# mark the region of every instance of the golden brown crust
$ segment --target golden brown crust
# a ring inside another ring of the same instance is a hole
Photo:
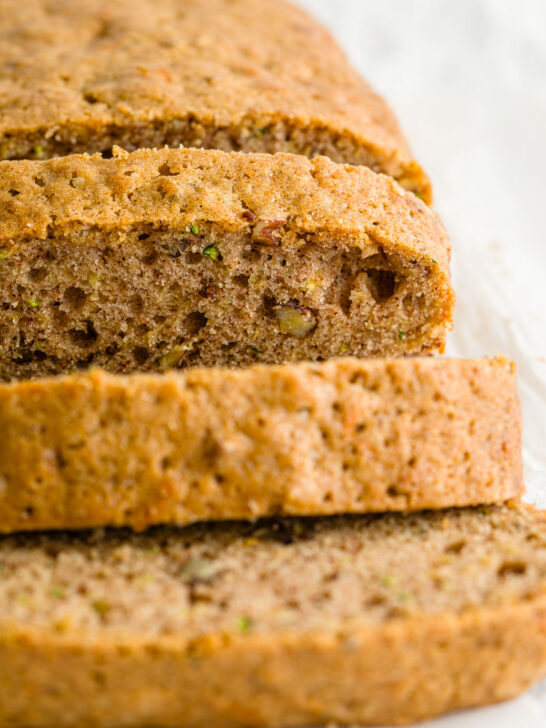
[[[154,725],[171,728],[200,728],[205,724],[223,728],[248,728],[320,725],[334,721],[340,725],[405,725],[456,710],[486,705],[514,698],[546,675],[546,596],[500,610],[479,610],[463,615],[444,615],[390,624],[379,628],[267,638],[259,635],[247,638],[213,635],[190,647],[174,637],[145,642],[121,639],[109,644],[28,630],[0,632],[0,724],[16,728],[90,727],[99,728]]]
[[[1,313],[0,376],[6,378],[60,373],[89,362],[117,372],[200,364],[242,364],[333,357],[344,353],[362,356],[416,354],[442,350],[452,318],[454,298],[449,276],[449,241],[437,214],[391,179],[362,167],[340,166],[323,157],[310,161],[301,156],[248,154],[195,150],[145,150],[107,160],[83,155],[42,161],[0,162],[0,262],[4,307]],[[294,311],[304,329],[300,337],[280,315]]]
[[[219,728],[304,726],[328,723],[371,725],[404,724],[446,712],[512,698],[546,674],[545,514],[516,506],[418,515],[323,519],[310,526],[295,520],[293,541],[266,533],[271,524],[231,524],[182,530],[160,529],[152,534],[124,538],[118,534],[76,537],[45,535],[4,539],[0,544],[0,560],[7,575],[0,589],[0,726],[91,726],[98,727],[149,725],[189,728],[212,725]],[[208,555],[209,571],[200,578],[188,566],[204,559],[186,559],[197,553]],[[188,592],[191,606],[172,598]],[[236,620],[242,605],[248,616]],[[413,565],[406,553],[419,554]],[[396,575],[384,574],[395,563]],[[97,600],[98,588],[107,595]]]
[[[3,0],[0,22],[0,80],[3,96],[0,124],[0,159],[49,156],[107,149],[117,142],[128,149],[168,145],[202,146],[245,151],[289,151],[308,155],[327,154],[337,161],[368,165],[398,178],[403,185],[430,201],[430,182],[413,157],[390,109],[357,75],[329,34],[299,9],[281,0],[261,0],[259,13],[253,0],[122,0],[110,4],[100,0],[85,0],[76,7],[66,0]]]
[[[0,434],[3,456],[0,466],[0,531],[123,525],[141,529],[153,524],[261,517],[277,513],[307,515],[435,508],[497,502],[515,497],[522,490],[521,419],[513,364],[500,359],[474,360],[406,359],[388,361],[343,359],[322,364],[256,366],[245,370],[193,369],[184,374],[115,376],[100,372],[0,386]]]
[[[167,222],[182,230],[195,223],[212,222],[229,230],[252,229],[256,218],[244,214],[250,209],[258,219],[284,220],[283,229],[287,233],[292,228],[308,234],[312,233],[360,236],[362,240],[371,238],[387,250],[424,259],[424,264],[435,261],[443,273],[448,273],[450,247],[447,235],[438,215],[388,177],[376,174],[366,168],[335,164],[325,157],[309,160],[298,155],[282,154],[248,154],[198,150],[142,150],[127,154],[118,148],[113,159],[107,160],[98,155],[76,155],[39,162],[28,161],[4,162],[0,164],[0,203],[3,213],[0,223],[0,243],[5,244],[33,236],[45,237],[49,229],[79,224],[122,230],[138,223],[156,225]]]

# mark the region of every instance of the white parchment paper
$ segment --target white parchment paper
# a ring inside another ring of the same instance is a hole
[[[361,72],[393,105],[416,154],[433,179],[436,206],[449,231],[453,246],[452,270],[457,297],[456,322],[447,353],[465,357],[505,353],[516,360],[524,418],[524,451],[528,499],[546,507],[546,1],[540,0],[299,0],[331,29]],[[434,728],[546,728],[546,685],[542,684],[512,703],[446,717],[426,725]]]

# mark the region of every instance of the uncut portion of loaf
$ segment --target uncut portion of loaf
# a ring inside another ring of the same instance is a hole
[[[327,155],[335,161],[367,166],[397,178],[403,186],[430,202],[430,183],[413,157],[390,108],[352,69],[330,35],[299,9],[280,0],[222,0],[118,0],[114,4],[98,0],[3,0],[0,24],[0,159],[49,157],[84,152],[108,152],[115,143],[127,149],[179,145],[253,152],[292,152],[308,156]]]
[[[394,515],[195,526],[185,530],[162,528],[137,536],[122,532],[4,537],[0,542],[0,725],[15,728],[175,726],[179,728],[220,728],[305,726],[327,724],[390,725],[414,721],[452,710],[512,698],[546,673],[546,521],[543,513],[515,506]]]
[[[95,364],[116,372],[159,370],[196,364],[213,365],[326,358],[346,354],[365,356],[415,354],[442,349],[452,316],[453,296],[449,276],[449,243],[440,220],[426,205],[389,178],[362,167],[340,166],[323,157],[311,161],[296,155],[265,155],[196,150],[144,150],[106,160],[95,154],[40,161],[0,162],[0,294],[0,376],[7,379],[62,372]]]
[[[345,359],[319,364],[255,366],[245,370],[192,369],[183,374],[114,376],[102,372],[0,385],[0,434],[3,455],[0,464],[0,531],[126,525],[139,529],[158,523],[188,524],[194,521],[256,518],[276,514],[322,515],[344,512],[403,511],[496,502],[516,497],[522,488],[521,419],[513,365],[504,360],[446,360],[426,358],[385,361]]]

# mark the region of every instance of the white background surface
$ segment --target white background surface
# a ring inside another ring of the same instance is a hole
[[[505,353],[516,360],[524,418],[524,452],[529,499],[546,506],[546,0],[298,0],[329,27],[363,75],[387,98],[394,108],[418,158],[432,178],[436,207],[445,223],[453,243],[452,269],[457,299],[455,328],[447,352],[455,356],[477,356]],[[546,684],[510,704],[451,716],[426,725],[431,728],[546,728]]]

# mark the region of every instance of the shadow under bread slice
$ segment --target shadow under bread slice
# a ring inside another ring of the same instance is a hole
[[[429,180],[411,153],[389,105],[358,76],[330,35],[303,11],[280,0],[261,0],[258,12],[255,0],[121,0],[106,4],[101,0],[86,0],[75,5],[69,0],[3,0],[0,18],[0,82],[2,86],[2,113],[0,117],[0,158],[43,158],[85,152],[109,152],[114,144],[125,148],[193,146],[245,152],[291,152],[310,156],[325,155],[340,163],[362,164],[388,174],[429,202],[431,195]]]
[[[143,529],[154,524],[254,518],[272,515],[320,515],[347,512],[407,511],[503,501],[517,496],[522,489],[521,422],[514,367],[504,359],[454,360],[425,358],[386,360],[343,359],[324,363],[271,366],[259,365],[246,369],[191,369],[184,373],[115,376],[97,370],[87,374],[0,385],[0,428],[2,448],[0,467],[0,531],[123,525]]]
[[[319,359],[348,354],[363,356],[418,354],[443,349],[446,330],[451,324],[454,298],[449,275],[449,242],[437,214],[391,179],[362,167],[341,166],[321,157],[311,161],[297,155],[264,155],[195,150],[146,150],[129,154],[119,151],[114,159],[82,155],[37,162],[0,162],[0,293],[0,377],[7,379],[65,372],[94,364],[116,372],[159,370],[190,365],[233,365],[303,359]]]
[[[544,513],[514,505],[400,515],[339,517],[196,526],[181,530],[163,527],[138,536],[123,531],[15,536],[0,538],[0,724],[15,727],[106,726],[269,727],[322,725],[333,721],[342,725],[386,725],[408,723],[448,711],[510,699],[546,675],[546,522]]]

